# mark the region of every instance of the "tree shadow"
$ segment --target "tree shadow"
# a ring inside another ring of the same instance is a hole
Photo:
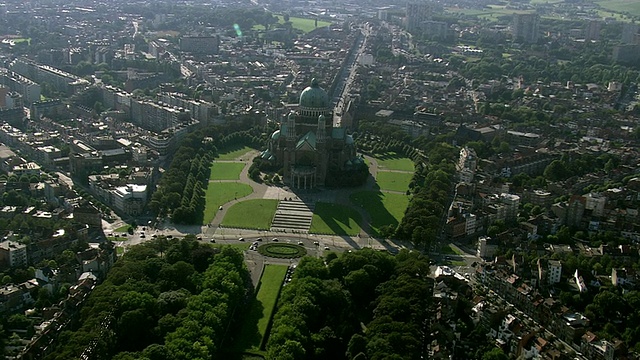
[[[261,345],[262,337],[258,328],[258,322],[264,315],[264,307],[261,301],[253,297],[248,308],[249,310],[242,315],[239,322],[240,326],[236,331],[236,336],[232,348],[234,353],[240,354],[246,351],[255,350],[259,350]],[[258,289],[256,289],[257,294]]]
[[[316,207],[315,214],[319,216],[334,234],[340,236],[353,236],[357,234],[348,234],[345,228],[349,226],[350,220],[353,220],[360,228],[362,225],[362,219],[359,213],[354,209],[345,205],[322,202],[317,202]]]
[[[370,216],[369,229],[364,229],[368,236],[373,237],[379,237],[385,234],[383,227],[387,226],[391,227],[395,230],[399,223],[391,213],[386,208],[383,202],[384,194],[379,191],[373,190],[371,191],[364,191],[351,194],[350,199],[351,201],[361,207]]]

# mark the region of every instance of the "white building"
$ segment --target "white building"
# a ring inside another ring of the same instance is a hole
[[[482,236],[478,238],[477,252],[477,256],[483,258],[490,258],[494,256],[497,249],[497,245],[493,244],[491,237],[486,236]]]
[[[125,186],[118,187],[112,191],[113,204],[116,209],[128,215],[139,215],[142,211],[147,199],[147,186],[145,185],[128,184]]]
[[[555,260],[549,260],[548,265],[548,280],[550,284],[556,284],[560,282],[561,281],[562,271],[562,266],[561,261]]]

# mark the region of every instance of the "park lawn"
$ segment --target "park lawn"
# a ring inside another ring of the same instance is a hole
[[[243,156],[253,149],[247,146],[237,146],[235,147],[231,147],[221,150],[216,159],[219,160],[235,160]]]
[[[244,351],[260,351],[268,337],[267,330],[270,322],[277,302],[287,269],[287,265],[280,265],[268,264],[265,267],[261,277],[258,291],[248,310],[236,344],[236,349],[241,352]]]
[[[599,5],[603,8],[608,10],[622,13],[627,12],[634,16],[640,16],[640,0],[606,0],[604,1],[599,1],[595,3]]]
[[[267,230],[271,227],[271,223],[278,205],[278,200],[272,199],[254,199],[252,200],[248,200],[232,205],[227,211],[221,225],[226,227],[252,229]]]
[[[408,190],[411,180],[414,174],[412,173],[389,172],[381,171],[377,173],[376,182],[382,190],[386,190],[404,192]]]
[[[362,220],[361,215],[354,209],[344,205],[320,202],[315,205],[313,217],[310,229],[311,234],[312,233],[335,235],[343,235],[356,236],[360,231],[360,224]]]
[[[129,227],[131,226],[127,224],[125,225],[124,225],[120,227],[113,230],[113,232],[127,232]]]
[[[239,180],[241,173],[245,165],[244,163],[228,162],[220,162],[214,161],[210,168],[210,180]]]
[[[444,245],[440,250],[441,255],[442,254],[453,255],[462,255],[463,253],[457,249],[448,245]]]
[[[236,198],[240,198],[248,195],[252,193],[253,189],[248,185],[235,182],[213,182],[208,184],[205,196],[206,202],[203,219],[203,224],[207,224],[212,221],[218,211],[219,207]]]
[[[390,153],[380,157],[376,157],[377,162],[379,167],[389,170],[393,170],[413,172],[415,170],[413,161],[410,159],[405,157],[401,157],[394,153]]]
[[[374,236],[378,236],[380,232],[380,228],[384,226],[391,226],[395,228],[400,222],[409,203],[409,197],[403,194],[389,193],[385,193],[378,191],[362,191],[351,194],[350,199],[352,202],[360,206],[368,213],[371,220],[370,225]]]

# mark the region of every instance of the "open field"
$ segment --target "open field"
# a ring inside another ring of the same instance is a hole
[[[232,205],[228,210],[221,224],[223,227],[229,227],[251,229],[267,230],[269,229],[278,204],[278,200],[272,199],[254,199],[252,200],[248,200]]]
[[[389,153],[384,156],[376,157],[378,164],[379,168],[387,170],[392,170],[405,171],[414,172],[414,164],[412,160],[408,158],[401,157],[394,153]]]
[[[310,230],[311,233],[327,234],[334,235],[345,235],[356,236],[360,231],[360,224],[362,220],[360,214],[354,209],[345,205],[317,202],[315,208]]]
[[[237,337],[236,348],[238,352],[251,351],[260,351],[263,343],[266,341],[267,336],[266,332],[274,310],[287,269],[286,265],[275,265],[271,264],[265,266],[263,273],[261,277],[258,291],[248,310],[241,330]]]
[[[640,16],[640,0],[607,0],[595,2],[604,9],[608,10],[621,13],[627,12],[631,15],[636,16]]]
[[[226,162],[213,162],[210,168],[210,180],[239,180],[241,172],[245,165],[244,163]]]
[[[350,200],[364,209],[369,215],[371,219],[370,225],[375,236],[377,236],[381,227],[386,226],[397,226],[401,220],[408,205],[409,201],[409,197],[403,194],[385,193],[378,191],[361,191],[351,195]]]
[[[315,29],[315,19],[311,19],[295,17],[290,17],[289,21],[291,22],[293,28],[300,30],[307,33]],[[331,24],[330,22],[318,20],[318,27],[323,27],[327,26]],[[254,30],[264,30],[264,25],[255,25],[251,28]],[[279,19],[278,23],[281,24],[285,23],[283,15],[277,15],[278,19]]]
[[[502,16],[510,16],[514,14],[519,14],[530,13],[533,11],[521,10],[508,9],[503,5],[490,5],[486,8],[482,9],[470,9],[451,7],[446,10],[451,13],[456,13],[464,15],[473,16],[490,20],[496,20]]]
[[[235,160],[241,157],[250,151],[255,149],[245,146],[239,146],[237,147],[226,148],[222,150],[221,150],[216,159],[219,160]]]
[[[236,198],[240,198],[251,194],[253,190],[249,185],[232,182],[225,182],[219,183],[213,182],[215,183],[209,183],[205,194],[206,202],[203,219],[203,223],[206,224],[212,221],[218,211],[220,206]]]
[[[127,224],[126,224],[122,226],[113,230],[113,232],[127,232],[129,227],[131,226]]]
[[[409,184],[413,176],[413,173],[387,172],[381,171],[377,173],[376,182],[380,188],[380,189],[394,191],[405,192],[408,190]]]

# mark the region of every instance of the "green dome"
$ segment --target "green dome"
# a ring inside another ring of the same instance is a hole
[[[325,109],[329,107],[329,99],[328,94],[324,90],[319,87],[318,81],[314,78],[311,83],[311,85],[304,90],[302,92],[299,99],[299,106],[307,108],[320,108]]]

